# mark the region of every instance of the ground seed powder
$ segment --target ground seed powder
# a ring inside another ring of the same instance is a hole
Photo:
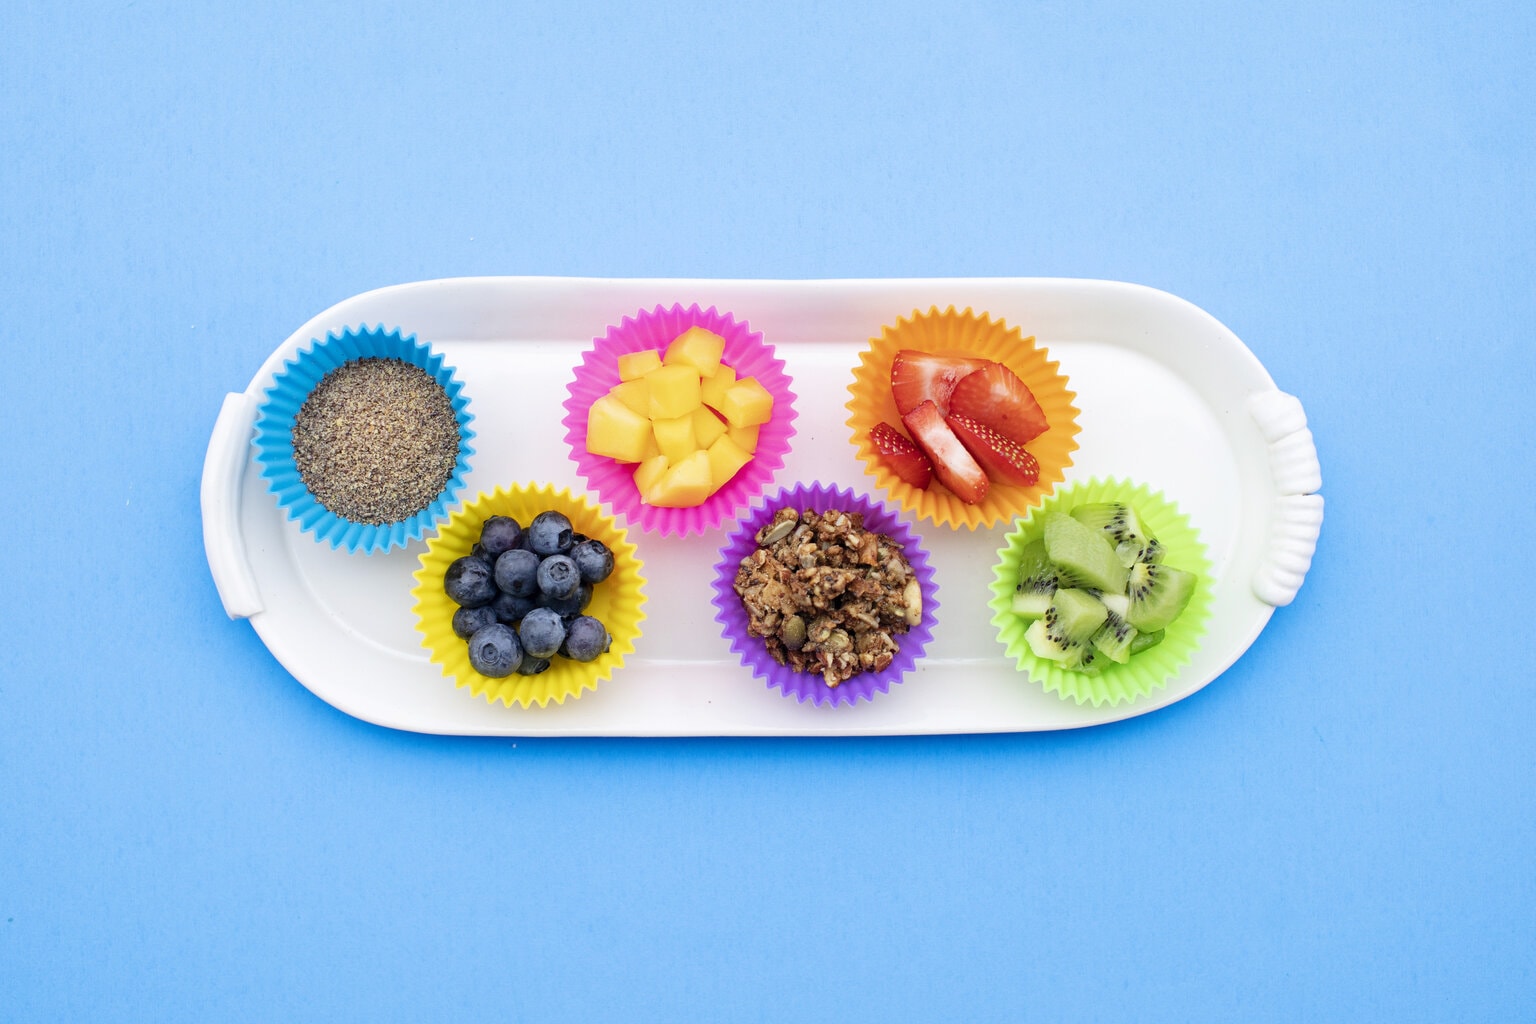
[[[459,433],[453,407],[443,387],[423,370],[400,359],[370,358],[350,362],[325,374],[299,410],[293,429],[294,459],[301,476],[314,498],[330,512],[354,522],[376,525],[401,522],[429,506],[443,490],[459,459]]]

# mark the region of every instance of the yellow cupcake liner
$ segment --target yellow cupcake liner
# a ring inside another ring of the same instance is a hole
[[[1079,704],[1114,705],[1142,698],[1161,688],[1191,659],[1209,620],[1212,597],[1211,565],[1197,531],[1176,505],[1159,492],[1127,480],[1092,478],[1049,496],[1008,534],[995,568],[988,607],[1007,657],[1015,659],[1018,669],[1049,691]],[[1035,655],[1023,637],[1030,623],[1011,611],[1021,554],[1026,545],[1043,536],[1045,516],[1052,511],[1068,512],[1077,506],[1097,502],[1118,502],[1133,506],[1146,529],[1165,546],[1164,563],[1197,574],[1195,591],[1182,614],[1166,628],[1164,641],[1131,657],[1126,665],[1099,658],[1101,669],[1096,676],[1075,672]]]
[[[421,558],[412,592],[417,629],[433,663],[441,665],[444,676],[494,704],[542,707],[578,697],[610,678],[634,649],[641,632],[640,623],[646,618],[643,565],[624,529],[587,499],[552,485],[529,483],[487,492],[455,511],[430,540]],[[555,657],[546,671],[534,676],[513,675],[502,679],[487,678],[471,666],[467,643],[453,633],[451,619],[458,606],[443,591],[444,574],[453,561],[468,554],[478,541],[484,521],[494,515],[510,516],[526,527],[536,515],[547,510],[560,511],[571,520],[574,531],[603,542],[613,554],[616,566],[607,580],[596,585],[587,612],[604,623],[612,637],[610,649],[594,661],[585,663]]]
[[[850,391],[848,426],[861,463],[892,502],[922,519],[953,528],[990,527],[1024,514],[1053,491],[1072,462],[1071,453],[1078,448],[1075,394],[1067,388],[1068,380],[1033,337],[1023,337],[1020,328],[967,309],[958,313],[952,305],[941,313],[935,305],[926,314],[918,311],[887,326],[860,356]],[[926,490],[911,486],[883,465],[869,439],[871,429],[883,421],[905,432],[890,389],[890,372],[895,354],[903,348],[991,359],[1008,367],[1030,388],[1046,417],[1050,428],[1025,446],[1039,464],[1039,480],[1030,487],[991,485],[984,500],[971,506],[935,481]]]

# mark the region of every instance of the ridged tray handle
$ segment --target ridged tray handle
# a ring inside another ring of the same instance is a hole
[[[1268,445],[1269,464],[1278,494],[1271,509],[1267,550],[1252,580],[1252,591],[1261,600],[1275,607],[1287,605],[1295,598],[1311,565],[1323,517],[1323,497],[1317,493],[1321,487],[1321,472],[1315,443],[1299,398],[1276,390],[1251,395],[1247,409]]]
[[[262,611],[264,606],[248,560],[240,527],[240,500],[245,468],[250,459],[251,436],[257,404],[255,399],[243,393],[231,393],[226,396],[213,430],[205,461],[201,485],[201,504],[205,550],[215,583],[226,612],[231,619],[248,618]]]

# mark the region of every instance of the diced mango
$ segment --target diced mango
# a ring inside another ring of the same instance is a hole
[[[719,367],[725,344],[725,338],[696,325],[673,340],[667,348],[663,361],[666,365],[684,364],[692,366],[699,371],[700,376],[706,378],[714,376]]]
[[[768,421],[772,416],[773,402],[771,394],[754,378],[749,376],[740,379],[727,390],[719,410],[729,424],[740,426],[759,425]]]
[[[693,413],[676,418],[652,420],[652,427],[656,443],[661,453],[674,465],[681,462],[700,447],[695,438]]]
[[[641,462],[636,468],[634,474],[635,485],[643,500],[647,494],[655,484],[665,473],[668,468],[667,459],[662,455],[657,455]]]
[[[727,436],[739,447],[750,454],[755,454],[758,444],[760,425],[751,425],[749,426],[728,426]]]
[[[626,462],[639,462],[644,455],[651,430],[649,421],[637,414],[617,398],[610,394],[597,399],[589,409],[587,429],[587,449],[590,453]]]
[[[713,487],[717,490],[722,487],[744,466],[752,459],[751,454],[744,451],[732,441],[728,435],[722,435],[707,450]]]
[[[701,401],[706,405],[718,411],[724,398],[725,393],[737,380],[735,371],[732,367],[722,364],[713,376],[704,379],[701,383]]]
[[[651,432],[646,439],[644,449],[640,460],[642,462],[662,454],[654,435],[654,426],[653,424]]]
[[[690,365],[677,364],[670,366],[663,366],[645,375],[650,387],[650,416],[654,419],[671,419],[690,414],[700,403],[700,378],[696,369]]]
[[[701,406],[692,413],[695,443],[698,448],[707,449],[721,436],[726,433],[727,427],[708,407]]]
[[[621,381],[631,381],[641,377],[662,365],[661,358],[657,351],[649,349],[619,355],[617,362]]]
[[[649,417],[649,400],[650,386],[648,380],[641,378],[623,382],[610,389],[609,394],[618,398],[629,408],[641,416]]]
[[[703,503],[712,494],[712,484],[709,454],[704,451],[696,451],[681,462],[667,469],[664,473],[642,497],[650,505],[662,507],[692,507]]]

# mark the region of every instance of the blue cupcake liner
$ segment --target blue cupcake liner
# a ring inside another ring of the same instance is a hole
[[[346,547],[349,552],[371,554],[408,545],[446,517],[464,483],[473,449],[468,442],[476,435],[469,425],[474,416],[466,410],[469,400],[451,365],[413,334],[404,337],[398,327],[387,332],[381,324],[371,329],[361,324],[310,342],[277,373],[257,414],[253,439],[259,471],[287,517],[334,548]],[[378,525],[359,523],[334,514],[317,502],[303,481],[294,460],[292,432],[298,411],[325,374],[347,363],[366,358],[397,359],[421,368],[444,388],[455,414],[460,439],[458,460],[442,492],[427,508],[400,522]]]

